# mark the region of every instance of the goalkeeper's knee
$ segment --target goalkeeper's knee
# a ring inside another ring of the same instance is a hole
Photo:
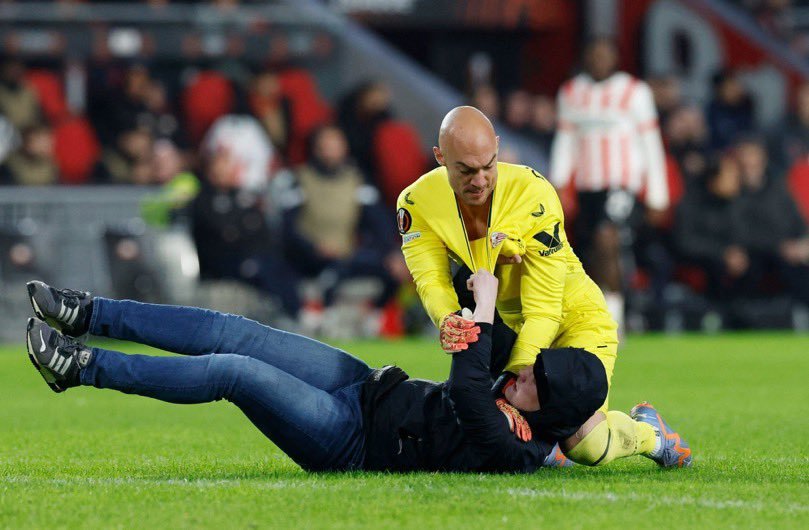
[[[585,424],[581,430],[566,441],[566,445],[571,448],[564,451],[567,457],[577,463],[590,466],[604,465],[616,459],[637,454],[643,454],[654,449],[655,432],[649,425],[635,421],[626,414],[618,411],[610,411],[605,414],[599,412]],[[594,421],[600,416],[601,421]],[[589,426],[589,432],[585,432]]]

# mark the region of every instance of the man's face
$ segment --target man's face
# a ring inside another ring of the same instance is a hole
[[[329,169],[337,169],[345,163],[348,155],[348,146],[347,141],[342,131],[336,128],[328,128],[319,133],[315,143],[314,152],[315,156]]]
[[[468,206],[481,206],[487,203],[496,184],[497,178],[497,159],[499,138],[494,137],[490,140],[481,138],[468,142],[454,141],[444,149],[434,148],[434,153],[439,164],[445,165],[448,172],[450,186],[462,203]]]
[[[745,187],[752,189],[759,189],[764,183],[765,175],[768,163],[766,151],[762,145],[756,142],[743,142],[737,146],[735,152],[741,173],[743,183]]]
[[[528,412],[538,411],[540,407],[535,378],[533,372],[533,366],[529,366],[520,370],[516,379],[515,383],[508,385],[504,390],[504,394],[507,400],[515,407],[520,410]]]
[[[24,145],[24,149],[32,156],[44,159],[52,159],[54,146],[53,141],[53,137],[49,129],[40,129],[29,134]]]
[[[585,65],[588,73],[596,80],[601,80],[607,78],[614,72],[617,67],[618,61],[617,51],[614,44],[610,41],[605,39],[592,43],[587,51],[585,58]]]

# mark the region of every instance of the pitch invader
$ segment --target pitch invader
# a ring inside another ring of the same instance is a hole
[[[459,107],[449,112],[442,122],[435,154],[440,167],[424,175],[400,194],[397,217],[405,258],[426,311],[440,330],[441,343],[447,353],[462,350],[477,340],[474,323],[459,315],[461,307],[453,284],[449,258],[473,271],[484,268],[499,277],[497,309],[505,324],[518,334],[505,370],[514,375],[533,363],[538,353],[547,348],[580,348],[595,354],[605,366],[608,381],[612,375],[617,353],[617,329],[599,287],[589,278],[565,237],[563,210],[553,186],[532,168],[497,162],[499,141],[489,120],[474,107]],[[641,403],[630,415],[617,411],[608,411],[606,399],[598,412],[584,422],[553,434],[567,455],[578,464],[601,465],[620,457],[638,454],[648,456],[667,466],[688,466],[692,461],[688,445],[667,437],[668,428],[660,421],[655,426],[636,419],[653,414],[650,405]],[[673,449],[663,461],[661,456],[667,446]]]
[[[625,72],[617,71],[618,55],[615,43],[609,39],[599,38],[589,43],[584,52],[584,71],[564,84],[557,95],[559,123],[551,154],[550,179],[557,189],[564,189],[572,179],[577,193],[578,215],[575,225],[576,244],[582,255],[585,268],[604,292],[611,315],[623,327],[624,309],[622,255],[627,255],[636,229],[644,217],[643,208],[638,206],[639,197],[643,196],[649,220],[656,224],[669,203],[664,151],[651,89],[646,83]]]

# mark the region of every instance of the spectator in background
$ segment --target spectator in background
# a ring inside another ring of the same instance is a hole
[[[102,144],[108,146],[119,143],[123,134],[136,129],[140,126],[149,127],[149,120],[142,119],[148,112],[146,100],[152,87],[152,81],[148,70],[145,65],[138,63],[127,67],[119,84],[107,87],[98,97],[90,99],[90,115]]]
[[[742,234],[746,226],[740,210],[741,178],[738,163],[732,156],[727,155],[717,160],[712,160],[705,172],[706,177],[688,188],[678,208],[674,231],[675,246],[682,260],[703,269],[707,276],[708,296],[721,301],[731,301],[743,289],[750,265],[749,255],[743,245]]]
[[[662,128],[666,127],[670,114],[680,107],[682,103],[682,92],[679,79],[674,75],[658,75],[650,78],[648,82],[652,92]]]
[[[93,172],[93,181],[98,184],[148,184],[152,181],[151,161],[153,138],[149,130],[145,128],[134,128],[122,132],[118,135],[115,145],[104,148],[100,159]]]
[[[17,58],[7,57],[0,62],[0,113],[19,131],[35,126],[41,122],[42,115],[37,96],[33,90],[27,86],[24,80],[25,67]]]
[[[780,171],[786,171],[800,158],[809,154],[809,82],[801,85],[796,94],[796,104],[793,112],[788,113],[784,121],[772,131],[770,141],[771,151],[776,159],[772,161]]]
[[[723,70],[713,75],[713,98],[707,108],[706,114],[713,150],[721,150],[729,146],[740,132],[753,130],[753,102],[739,78],[737,73],[731,70]]]
[[[475,87],[470,97],[471,105],[477,108],[492,121],[496,121],[500,119],[500,101],[498,92],[491,84],[482,84]]]
[[[504,119],[507,126],[516,132],[529,137],[533,131],[531,124],[532,116],[532,102],[531,95],[527,92],[523,90],[515,90],[508,94],[506,99]]]
[[[217,119],[211,126],[202,142],[202,149],[209,157],[224,150],[228,152],[233,161],[235,174],[234,179],[239,188],[258,192],[266,189],[276,162],[276,152],[264,129],[253,117],[246,114],[228,114]]]
[[[12,153],[0,168],[0,182],[4,184],[23,185],[48,185],[57,184],[59,180],[59,174],[54,155],[54,141],[51,129],[45,125],[35,125],[24,130],[22,134],[22,147],[16,152]]]
[[[745,225],[740,241],[750,256],[751,281],[755,286],[769,271],[776,270],[785,281],[793,295],[804,303],[809,305],[809,233],[805,222],[784,184],[784,179],[774,175],[770,167],[764,139],[756,136],[747,136],[737,142],[734,151],[741,171],[742,193],[740,200],[740,212]]]
[[[242,168],[237,154],[232,152],[228,146],[223,145],[215,149],[205,152],[205,180],[201,189],[191,205],[192,235],[198,252],[201,278],[206,279],[234,279],[250,284],[277,298],[286,314],[293,319],[297,318],[300,307],[296,276],[277,251],[279,244],[272,235],[267,224],[265,206],[261,194],[243,187]]]
[[[153,226],[166,227],[184,215],[189,204],[199,192],[200,184],[196,176],[189,170],[186,157],[172,142],[163,138],[154,142],[152,157],[152,184],[160,185],[163,189],[157,194],[148,196],[141,202],[141,210],[142,216],[146,222]]]
[[[253,114],[263,126],[274,146],[280,152],[285,153],[290,129],[290,102],[282,96],[281,85],[278,77],[273,71],[265,70],[260,72],[253,78],[248,96],[250,109]]]
[[[377,81],[371,81],[362,84],[346,96],[339,106],[339,124],[347,137],[349,148],[361,170],[366,176],[373,180],[376,175],[375,161],[373,149],[376,128],[383,122],[392,118],[391,95],[389,88],[384,83]]]
[[[542,95],[538,95],[533,98],[531,112],[531,130],[530,134],[532,138],[536,143],[542,155],[545,160],[550,160],[551,149],[556,129],[556,105],[552,98]]]
[[[174,110],[169,103],[166,89],[163,83],[155,80],[149,80],[143,94],[144,110],[137,117],[138,126],[149,129],[155,139],[168,139],[176,145],[186,145],[186,140],[182,133],[179,121]]]
[[[374,305],[380,309],[393,297],[399,284],[407,274],[401,254],[393,242],[387,213],[379,201],[379,192],[368,184],[357,166],[349,160],[348,142],[343,132],[335,126],[325,126],[315,131],[311,139],[309,162],[295,170],[294,175],[281,191],[281,204],[284,211],[284,224],[285,246],[289,262],[303,275],[309,277],[320,276],[326,290],[326,305],[332,302],[335,288],[343,280],[354,277],[374,277],[381,282],[383,288]]]
[[[707,125],[702,109],[693,105],[683,105],[671,111],[664,130],[664,134],[670,153],[677,162],[686,182],[686,186],[696,182],[703,178],[711,156],[711,151]],[[697,184],[702,187],[702,182]]]

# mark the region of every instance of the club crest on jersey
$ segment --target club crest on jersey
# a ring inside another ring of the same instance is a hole
[[[508,238],[507,234],[500,232],[493,232],[490,237],[492,248],[497,248],[502,242]]]
[[[407,209],[403,208],[399,208],[397,212],[397,219],[398,229],[399,233],[403,235],[407,233],[410,229],[412,225],[412,219],[411,215]]]

